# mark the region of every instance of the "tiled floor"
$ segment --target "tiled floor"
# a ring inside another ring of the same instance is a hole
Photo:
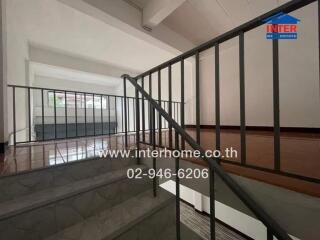
[[[30,170],[83,159],[98,156],[101,149],[120,149],[124,148],[124,135],[114,136],[92,137],[57,141],[55,142],[37,143],[26,145],[20,145],[16,147],[10,147],[5,156],[5,160],[1,166],[1,175],[12,174],[18,172]],[[319,180],[320,178],[320,134],[304,133],[283,133],[281,136],[281,171],[293,174],[305,176]],[[313,195],[320,196],[320,184],[316,182],[311,182],[277,174],[253,169],[237,165],[227,164],[223,164],[224,168],[230,172],[259,180],[298,191]],[[254,131],[247,131],[246,139],[247,143],[247,164],[268,169],[273,169],[273,137],[272,132]],[[237,150],[238,156],[228,160],[240,163],[240,132],[235,130],[222,130],[221,135],[221,150],[230,147]],[[215,130],[203,129],[201,132],[201,144],[204,149],[215,149]],[[162,145],[169,146],[168,131],[164,130],[162,137]],[[135,140],[135,134],[130,134],[128,138],[129,140],[129,146],[134,146]],[[188,133],[195,138],[195,129],[187,129]],[[149,137],[146,133],[145,139],[149,142]],[[198,163],[204,164],[202,160]]]

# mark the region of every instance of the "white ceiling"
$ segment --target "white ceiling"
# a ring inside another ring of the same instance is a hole
[[[118,87],[121,83],[118,78],[113,77],[104,75],[90,73],[57,66],[49,65],[41,63],[34,62],[30,62],[29,68],[31,79],[35,76],[49,77],[51,78],[64,80],[68,81],[81,82],[85,83],[101,85],[111,87]]]
[[[290,0],[187,0],[162,22],[176,32],[180,34],[197,45],[209,40],[235,27],[283,4]],[[151,0],[129,0],[141,8],[142,8]]]

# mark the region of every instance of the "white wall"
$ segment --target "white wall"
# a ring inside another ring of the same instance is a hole
[[[317,4],[315,3],[304,8],[294,12],[292,15],[302,20],[298,27],[298,40],[294,41],[280,40],[279,58],[280,64],[280,116],[281,126],[286,127],[320,127],[320,122],[319,77],[319,73],[317,23]],[[248,126],[273,126],[272,53],[272,41],[265,39],[265,25],[245,34],[245,79],[246,101],[246,121]],[[222,44],[220,48],[220,65],[221,125],[240,125],[239,80],[239,54],[238,39],[232,39],[227,42]],[[215,124],[214,77],[214,50],[212,50],[202,53],[200,62],[201,68],[200,76],[201,80],[201,124]]]
[[[8,43],[6,50],[8,66],[7,68],[8,84],[30,85],[29,72],[29,61],[32,60],[31,56],[34,52],[29,50],[31,46],[39,46],[67,56],[74,56],[91,61],[98,62],[123,69],[128,69],[128,72],[141,72],[169,59],[175,57],[178,51],[174,53],[163,45],[154,44],[149,39],[143,40],[140,36],[139,38],[99,19],[79,11],[56,0],[6,0],[6,20],[7,34],[6,39]],[[11,118],[12,116],[12,94],[10,89],[8,96],[9,122],[8,130],[12,133],[13,126]],[[17,129],[22,129],[26,128],[28,124],[25,118],[19,118],[17,124]],[[23,103],[18,105],[16,111],[26,116],[26,107]],[[22,102],[26,101],[26,96],[21,96]],[[132,91],[128,93],[133,96]]]

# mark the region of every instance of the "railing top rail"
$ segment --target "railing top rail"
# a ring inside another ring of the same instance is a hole
[[[6,86],[10,87],[28,89],[42,90],[51,91],[62,92],[73,93],[90,95],[103,96],[115,97],[124,98],[124,96],[108,94],[96,93],[79,91],[63,89],[45,88],[29,86],[17,85],[9,84]],[[126,98],[135,99],[137,98],[133,97],[127,96]],[[170,101],[173,103],[180,103],[182,102],[176,101]],[[170,102],[167,100],[163,100],[160,102]],[[141,99],[143,98],[138,98]]]
[[[187,58],[191,57],[198,52],[202,52],[216,45],[224,42],[237,36],[242,32],[246,32],[255,28],[261,25],[265,24],[264,20],[280,12],[289,13],[318,0],[293,0],[289,2],[278,7],[243,24],[221,35],[198,46],[180,55],[157,66],[135,77],[135,79],[138,79],[160,70]]]
[[[201,154],[202,157],[223,181],[243,202],[257,217],[278,239],[285,240],[292,240],[286,232],[282,229],[278,223],[273,220],[248,194],[228,175],[217,162],[217,161],[212,158],[205,157],[205,150],[173,119],[141,86],[137,83],[135,78],[133,78],[128,75],[123,75],[122,77],[129,80],[133,85],[140,93],[162,116],[164,118],[170,123],[173,129],[179,133],[182,137],[194,150],[198,150]]]

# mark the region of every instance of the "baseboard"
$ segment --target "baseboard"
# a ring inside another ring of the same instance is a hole
[[[281,126],[280,131],[285,132],[292,132],[311,133],[320,133],[320,128],[314,128],[294,127],[282,127]],[[269,126],[246,126],[246,130],[255,131],[268,131],[273,132],[274,128]],[[240,126],[230,125],[221,125],[220,127],[221,129],[232,130],[240,130]],[[217,127],[214,125],[200,125],[200,128],[203,129],[214,129]],[[196,128],[196,125],[193,125],[189,124],[184,126],[187,128]]]
[[[6,143],[0,143],[0,154],[6,153],[5,152],[6,147],[7,149],[8,143],[9,142],[4,142]]]

